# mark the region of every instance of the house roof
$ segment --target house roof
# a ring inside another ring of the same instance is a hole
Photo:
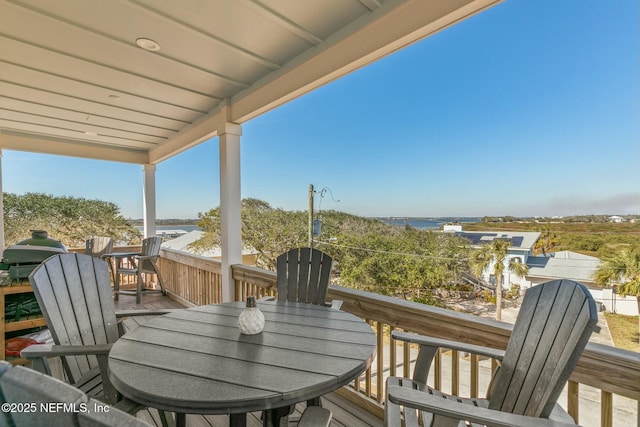
[[[210,258],[217,258],[221,257],[222,251],[220,247],[211,248],[205,251],[196,251],[188,246],[200,239],[204,234],[204,232],[200,230],[193,230],[176,238],[175,238],[162,243],[161,247],[165,249],[172,249],[197,255]],[[244,255],[251,255],[256,253],[255,249],[243,248],[242,253]]]
[[[602,261],[598,258],[569,251],[558,251],[560,252],[550,253],[547,257],[543,256],[528,257],[527,264],[529,268],[528,277],[538,277],[548,279],[564,278],[575,280],[581,282],[593,282],[595,273]]]
[[[133,0],[127,1],[59,0],[52,2],[36,0],[8,0],[0,4],[0,148],[145,164],[155,164],[216,135],[228,123],[240,124],[346,74],[496,4],[500,0],[306,0],[286,1],[264,0]]]
[[[541,233],[539,232],[525,232],[503,231],[460,231],[455,233],[455,235],[468,239],[473,246],[478,246],[484,243],[488,243],[495,239],[501,239],[510,240],[510,250],[530,250],[538,239]]]

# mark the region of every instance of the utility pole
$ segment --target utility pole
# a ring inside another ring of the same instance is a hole
[[[313,221],[314,199],[314,188],[313,184],[309,184],[308,203],[308,235],[309,247],[313,249]]]

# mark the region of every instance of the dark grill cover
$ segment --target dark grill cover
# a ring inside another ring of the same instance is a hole
[[[22,241],[6,249],[4,252],[3,264],[10,269],[10,277],[15,279],[28,277],[31,271],[39,264],[51,256],[57,254],[67,252],[66,248],[62,242],[48,237],[48,232],[41,230],[33,230],[31,238]]]

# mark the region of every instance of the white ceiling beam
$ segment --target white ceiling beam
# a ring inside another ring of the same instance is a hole
[[[88,141],[79,140],[75,142],[65,139],[27,134],[5,130],[0,130],[0,148],[12,150],[85,158],[139,164],[143,164],[148,163],[148,156],[146,151],[140,150],[134,150],[125,148],[92,144]]]
[[[323,40],[298,25],[257,0],[239,0],[242,4],[266,17],[281,27],[311,43],[313,45],[317,45],[321,44]]]
[[[117,38],[103,32],[97,31],[93,28],[88,27],[69,20],[63,16],[44,11],[40,8],[30,5],[13,3],[14,6],[19,7],[39,15],[48,20],[55,21],[59,24],[63,24],[67,26],[101,38],[129,50],[139,52],[140,48],[127,41]],[[249,87],[247,83],[239,81],[230,77],[212,71],[168,56],[162,52],[154,52],[155,56],[160,57],[168,61],[179,64],[183,67],[199,71],[219,79],[230,84],[240,87]]]
[[[143,4],[136,0],[130,0],[131,5],[135,5],[137,8],[155,16],[163,19],[167,22],[179,25],[193,33],[206,37],[208,39],[217,43],[233,52],[271,69],[276,70],[280,68],[280,65],[255,53],[241,47],[221,38],[206,32],[175,18]]]
[[[360,0],[361,3],[371,11],[373,11],[377,9],[381,6],[379,1],[377,0]]]
[[[217,110],[213,113],[202,118],[191,125],[173,137],[167,142],[149,151],[149,163],[156,164],[182,152],[218,135],[218,130],[222,128],[227,121],[227,109],[223,107],[223,110]]]
[[[35,52],[44,52],[55,55],[60,58],[70,59],[83,64],[87,64],[100,70],[107,70],[113,73],[114,76],[125,76],[133,81],[138,81],[142,84],[149,82],[166,87],[200,96],[215,101],[223,99],[214,95],[182,86],[170,82],[147,76],[105,63],[96,61],[70,54],[48,47],[11,36],[11,35],[0,32],[0,39],[8,40],[14,44],[22,45],[26,46]],[[36,71],[62,78],[97,87],[101,86],[86,80],[80,80],[72,77],[54,73],[40,69],[35,69]],[[114,88],[109,87],[101,87],[105,90],[114,90]],[[180,105],[174,105],[175,107],[187,109],[188,108]],[[159,102],[158,98],[149,100]],[[169,102],[161,101],[167,104]],[[115,90],[120,90],[116,87]]]

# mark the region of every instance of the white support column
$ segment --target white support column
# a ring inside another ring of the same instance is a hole
[[[145,164],[143,167],[143,209],[144,231],[144,238],[156,236],[156,194],[155,179],[156,165],[152,164]]]
[[[224,128],[219,130],[220,172],[220,188],[221,226],[222,298],[223,302],[235,301],[235,286],[232,276],[231,265],[242,263],[241,208],[240,139],[242,131],[241,126],[233,123],[225,123]]]
[[[4,192],[2,184],[2,150],[0,147],[0,258],[2,257],[5,245],[5,240],[4,219],[4,213],[3,198]]]

